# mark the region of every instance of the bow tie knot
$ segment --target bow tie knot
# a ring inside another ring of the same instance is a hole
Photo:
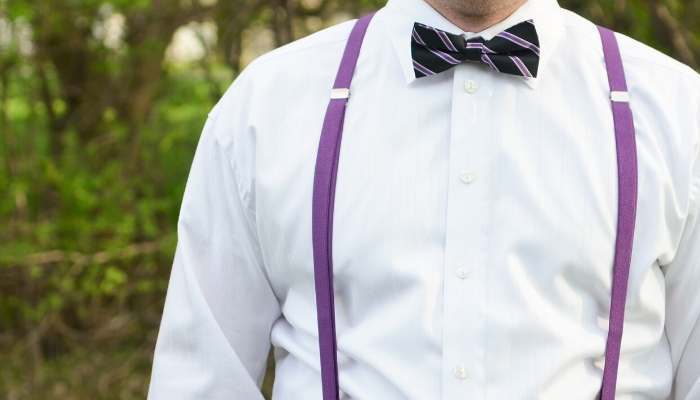
[[[526,77],[536,77],[539,63],[539,41],[533,21],[529,20],[518,24],[498,34],[488,41],[480,37],[466,39],[462,36],[454,34],[416,22],[413,27],[411,43],[414,72],[417,78],[437,74],[465,61],[484,63],[494,71]]]

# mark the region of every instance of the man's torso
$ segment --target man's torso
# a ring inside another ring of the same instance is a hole
[[[332,241],[340,379],[344,397],[389,399],[412,398],[521,398],[524,392],[539,398],[593,398],[599,387],[606,335],[617,212],[617,170],[614,133],[601,47],[594,24],[561,9],[562,38],[552,52],[535,88],[523,84],[522,78],[495,73],[475,64],[462,64],[445,73],[407,83],[388,33],[396,10],[388,6],[379,11],[367,33],[353,81],[346,114],[337,181]],[[249,94],[241,129],[232,140],[232,158],[236,158],[244,195],[256,222],[267,275],[282,306],[283,315],[272,328],[272,341],[278,351],[275,399],[312,398],[320,393],[311,236],[311,201],[315,156],[329,92],[352,21],[348,21],[279,48],[254,61],[238,80],[239,90]],[[665,292],[662,266],[673,259],[688,204],[693,137],[685,128],[700,107],[697,76],[685,67],[624,36],[620,38],[635,119],[639,164],[639,197],[618,390],[629,398],[664,398],[671,386],[671,360],[664,332]],[[225,96],[217,112],[227,113]]]

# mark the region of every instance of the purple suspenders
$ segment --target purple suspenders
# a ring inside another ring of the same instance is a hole
[[[613,400],[615,396],[616,381],[620,354],[629,271],[633,244],[637,201],[637,161],[635,131],[623,64],[614,32],[604,27],[599,27],[603,48],[609,84],[616,139],[618,172],[618,208],[617,229],[613,270],[609,325],[601,393],[601,400]]]
[[[366,30],[373,16],[374,11],[358,19],[349,36],[331,94],[324,121],[317,154],[313,191],[312,224],[313,257],[323,400],[339,400],[336,334],[334,308],[332,254],[332,228],[335,187],[345,111],[349,95],[350,85]],[[609,81],[617,151],[618,175],[618,215],[608,335],[600,400],[614,400],[624,316],[624,312],[636,214],[637,188],[637,167],[635,133],[623,67],[618,45],[613,32],[599,26]]]
[[[333,88],[323,124],[317,155],[313,190],[312,223],[312,232],[316,301],[323,396],[324,400],[337,400],[339,396],[334,306],[332,262],[332,229],[335,186],[345,110],[348,99],[350,85],[366,30],[374,12],[359,18],[349,36]]]

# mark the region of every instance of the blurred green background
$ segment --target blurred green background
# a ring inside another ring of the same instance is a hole
[[[385,4],[381,0],[0,0],[0,399],[137,399],[145,397],[154,345],[176,241],[177,215],[189,168],[207,112],[247,62],[267,50]],[[650,44],[697,69],[700,61],[700,0],[563,0],[560,4]],[[267,393],[273,378],[271,367],[265,385]]]

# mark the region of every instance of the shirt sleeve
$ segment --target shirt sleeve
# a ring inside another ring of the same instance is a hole
[[[250,206],[249,170],[237,169],[238,160],[251,165],[249,150],[237,148],[236,135],[246,135],[245,126],[236,115],[245,113],[246,102],[234,84],[209,115],[200,137],[188,178],[178,221],[178,240],[155,352],[148,397],[152,400],[186,399],[263,399],[260,388],[266,368],[267,355],[270,348],[270,328],[280,313],[278,303],[265,272],[255,227],[254,209]],[[233,154],[241,154],[241,160],[236,159]]]
[[[692,180],[690,195],[689,211],[676,255],[671,263],[665,267],[666,291],[666,334],[670,344],[675,377],[671,399],[676,400],[700,399],[700,145],[697,139],[700,135],[700,120],[694,129],[690,129],[696,139],[693,147],[695,156],[693,165],[691,166]]]

